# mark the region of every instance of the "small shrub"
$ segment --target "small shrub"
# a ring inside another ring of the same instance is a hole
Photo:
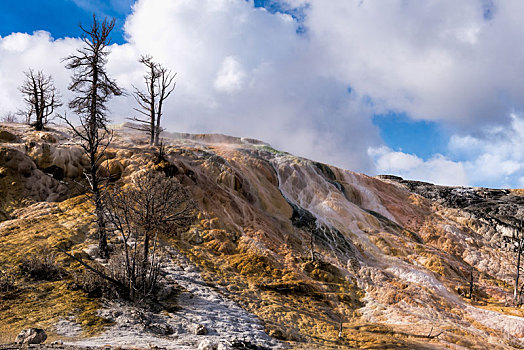
[[[136,302],[140,302],[153,296],[157,290],[162,254],[158,236],[164,234],[171,234],[180,230],[187,230],[194,221],[194,214],[196,206],[189,193],[179,182],[175,177],[171,178],[160,172],[151,170],[135,173],[131,183],[126,186],[116,185],[113,192],[106,199],[107,216],[109,221],[121,238],[122,242],[111,256],[108,266],[109,273],[105,273],[106,277],[119,287],[121,296]]]
[[[63,278],[66,272],[55,262],[55,254],[48,251],[43,251],[39,254],[34,254],[22,259],[19,265],[19,270],[21,274],[26,276],[33,280],[57,281]]]
[[[94,298],[98,298],[103,297],[111,298],[117,295],[115,288],[111,283],[97,274],[88,270],[86,270],[81,273],[74,276],[74,282],[70,283],[68,287],[73,290],[81,290],[87,293],[88,297]]]
[[[126,260],[126,255],[124,249],[117,249],[115,253],[110,257],[108,266],[109,276],[120,282],[123,286],[134,286],[132,290],[128,290],[128,295],[123,296],[133,301],[142,301],[148,298],[154,298],[160,286],[158,280],[162,258],[162,249],[156,248],[153,257],[143,266],[144,258],[143,252],[139,249],[136,254],[129,257],[132,259],[129,263]],[[134,266],[134,272],[129,270]],[[140,244],[138,248],[143,248]]]
[[[13,272],[11,271],[4,271],[0,270],[0,293],[6,293],[14,291],[16,289],[15,284],[15,276]]]

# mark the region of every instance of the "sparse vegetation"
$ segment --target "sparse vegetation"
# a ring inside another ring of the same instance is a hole
[[[143,171],[136,174],[133,178],[132,183],[124,187],[117,185],[107,200],[108,218],[114,229],[122,241],[117,250],[111,257],[110,266],[112,276],[126,287],[127,297],[132,300],[140,300],[149,296],[155,291],[160,269],[161,253],[159,235],[175,233],[183,228],[187,230],[193,219],[193,213],[195,206],[188,193],[176,178],[168,178],[165,174],[155,171]]]
[[[269,152],[276,155],[284,155],[288,154],[288,153],[277,150],[272,147],[268,145],[256,145],[257,148],[261,150]]]
[[[7,113],[3,115],[0,121],[7,123],[17,123],[18,121],[18,117],[16,113],[12,112],[7,112]]]
[[[16,279],[15,274],[12,270],[4,271],[0,270],[0,293],[6,293],[14,291],[16,289],[15,282]]]
[[[46,75],[41,71],[36,72],[30,69],[24,73],[26,77],[22,85],[19,89],[23,96],[28,108],[24,113],[26,117],[26,123],[31,125],[38,131],[43,130],[45,126],[53,115],[56,109],[62,105],[58,91],[55,87],[52,77]],[[32,122],[33,115],[35,120]]]
[[[60,280],[65,276],[65,272],[57,263],[55,257],[55,253],[47,249],[31,254],[20,261],[19,270],[21,274],[35,281],[55,281]]]

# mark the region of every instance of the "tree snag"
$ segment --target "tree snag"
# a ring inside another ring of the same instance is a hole
[[[146,92],[134,87],[133,95],[139,107],[134,109],[148,119],[143,119],[135,117],[129,119],[138,123],[141,125],[136,129],[145,132],[149,135],[149,144],[159,146],[159,135],[163,130],[160,125],[163,112],[163,106],[166,99],[170,96],[176,85],[174,81],[176,74],[172,72],[157,62],[154,62],[152,56],[141,56],[139,62],[145,65],[147,71],[144,77],[146,88]]]
[[[76,54],[71,55],[64,59],[67,68],[73,71],[72,80],[68,88],[78,95],[69,103],[69,107],[79,116],[81,126],[74,126],[66,116],[62,117],[71,129],[74,135],[80,139],[81,146],[89,161],[89,167],[84,173],[88,182],[88,188],[91,193],[91,197],[95,205],[95,212],[97,224],[97,235],[99,243],[99,251],[102,258],[109,258],[109,253],[107,242],[107,237],[102,199],[102,179],[98,173],[99,167],[106,150],[110,143],[112,134],[108,129],[107,102],[114,96],[122,95],[122,91],[115,82],[107,74],[105,66],[110,51],[108,47],[111,42],[109,36],[115,25],[115,19],[109,20],[105,19],[100,23],[94,14],[91,28],[80,27],[84,34],[82,39],[84,46],[77,50]]]
[[[48,122],[50,116],[52,116],[56,108],[62,106],[62,105],[58,91],[55,87],[51,76],[47,76],[41,71],[36,72],[30,69],[24,73],[26,78],[19,89],[23,96],[28,108],[23,114],[25,114],[27,123],[32,126],[38,131],[41,131]],[[34,115],[35,121],[31,122],[33,116]]]

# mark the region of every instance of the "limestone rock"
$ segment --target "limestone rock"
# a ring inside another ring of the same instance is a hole
[[[50,143],[57,143],[57,141],[56,137],[51,134],[47,133],[41,133],[40,137],[41,139]]]
[[[119,160],[115,159],[110,159],[103,161],[99,169],[99,172],[101,176],[109,178],[112,180],[118,180],[121,176],[124,169],[124,168],[122,164]]]
[[[194,334],[197,335],[206,335],[208,334],[208,330],[204,325],[200,324],[199,324],[194,327]]]
[[[152,323],[147,326],[148,330],[155,334],[164,335],[164,336],[173,334],[174,332],[173,328],[168,324],[164,323]]]
[[[217,344],[213,343],[212,341],[208,339],[205,339],[201,341],[198,347],[198,350],[217,350]]]
[[[229,350],[232,348],[227,345],[228,344],[223,343],[219,343],[217,347],[217,350]]]
[[[202,244],[204,241],[202,237],[202,230],[198,227],[192,227],[191,229],[184,233],[183,234],[182,238],[186,241],[197,245]]]
[[[40,344],[44,342],[47,338],[47,334],[46,333],[43,329],[35,328],[28,328],[30,329],[26,329],[22,330],[15,340],[15,344]]]
[[[5,130],[0,130],[0,142],[13,143],[17,143],[21,142],[20,138],[14,134],[11,133]]]

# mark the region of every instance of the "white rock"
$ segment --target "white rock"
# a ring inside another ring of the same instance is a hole
[[[201,341],[198,347],[198,350],[217,350],[217,345],[209,340],[210,339],[205,339]]]

